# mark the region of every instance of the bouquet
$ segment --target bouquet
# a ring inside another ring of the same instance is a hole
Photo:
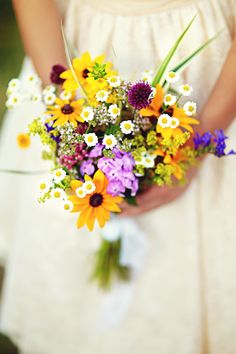
[[[116,228],[110,226],[109,220],[116,213],[120,213],[122,200],[136,206],[136,196],[154,184],[160,186],[167,185],[171,187],[177,183],[186,183],[186,172],[204,154],[213,154],[219,157],[235,153],[231,151],[226,154],[226,137],[222,131],[206,132],[202,135],[194,134],[194,127],[199,124],[196,103],[189,98],[193,90],[187,82],[178,86],[179,71],[210,43],[213,39],[204,44],[177,65],[169,70],[169,64],[180,43],[192,24],[193,19],[173,46],[163,62],[154,73],[145,71],[135,83],[124,80],[110,62],[105,61],[104,55],[92,58],[88,52],[71,60],[66,39],[65,43],[69,66],[68,70],[60,65],[54,65],[50,76],[52,83],[41,91],[32,94],[32,89],[20,96],[19,79],[12,80],[9,85],[7,106],[11,107],[20,104],[23,97],[30,97],[34,101],[42,100],[46,107],[44,113],[30,123],[28,133],[18,136],[19,143],[22,147],[29,145],[29,136],[39,136],[44,147],[43,158],[51,160],[53,167],[48,179],[41,181],[39,201],[44,203],[51,198],[56,199],[64,211],[78,213],[77,228],[86,227],[92,232],[97,223],[100,229],[105,228],[100,247],[96,255],[93,276],[103,288],[108,288],[114,276],[127,281],[132,275],[132,268],[119,262],[122,245],[122,238]],[[33,75],[30,81],[39,81]]]

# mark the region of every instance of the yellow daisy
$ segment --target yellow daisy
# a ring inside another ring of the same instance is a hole
[[[86,194],[84,198],[79,198],[76,194],[76,190],[82,186],[83,182],[74,179],[71,183],[71,187],[75,195],[70,196],[69,199],[74,205],[73,212],[81,212],[77,222],[77,227],[80,228],[86,225],[91,232],[94,227],[95,220],[97,220],[100,227],[103,227],[110,217],[110,212],[120,212],[121,210],[118,204],[121,204],[122,198],[117,196],[113,197],[113,196],[107,193],[108,180],[100,169],[94,175],[93,179],[85,174],[85,183],[89,181],[94,183],[96,188],[92,193]]]
[[[17,136],[17,142],[19,147],[23,149],[27,149],[30,146],[31,142],[30,137],[26,134],[24,133],[22,133]]]
[[[83,110],[84,99],[80,99],[76,101],[63,100],[58,98],[57,98],[54,106],[49,106],[47,112],[45,113],[52,116],[48,118],[47,122],[54,121],[53,127],[60,126],[62,126],[69,122],[69,123],[73,124],[74,127],[76,127],[78,123],[76,122],[84,122],[84,120],[81,116],[82,108]]]

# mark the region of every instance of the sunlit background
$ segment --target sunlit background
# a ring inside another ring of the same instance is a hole
[[[0,124],[2,123],[5,109],[5,93],[8,81],[13,77],[18,76],[22,62],[23,56],[23,50],[22,45],[12,9],[11,0],[0,0]]]

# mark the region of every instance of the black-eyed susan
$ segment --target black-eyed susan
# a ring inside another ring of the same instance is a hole
[[[123,198],[116,196],[115,197],[107,193],[108,180],[101,170],[98,170],[94,175],[93,179],[85,174],[85,183],[81,182],[83,181],[73,180],[71,183],[71,187],[75,195],[70,196],[69,199],[74,205],[73,212],[81,212],[77,222],[77,227],[80,228],[86,225],[91,232],[94,227],[95,220],[97,220],[100,227],[103,227],[110,217],[110,212],[120,212],[121,210],[119,206]],[[83,188],[84,193],[80,193]]]
[[[22,149],[26,149],[30,146],[31,142],[31,140],[29,136],[30,135],[24,134],[26,133],[22,133],[17,136],[17,140],[18,146]]]
[[[72,64],[74,73],[71,69],[68,70],[63,72],[60,76],[61,78],[65,80],[63,84],[63,89],[67,91],[73,91],[77,90],[79,86],[77,80],[78,80],[81,85],[84,85],[86,80],[89,76],[89,74],[93,67],[95,63],[102,63],[104,59],[103,55],[96,57],[93,61],[91,58],[90,53],[86,52],[79,58],[77,58],[73,59]],[[74,75],[74,74],[76,74],[76,79]]]
[[[162,107],[164,99],[164,91],[162,87],[158,84],[157,86],[156,84],[156,92],[154,97],[151,102],[151,104],[147,107],[140,110],[140,114],[143,116],[148,117],[154,116],[156,117],[160,115],[160,110]]]
[[[84,122],[84,120],[81,116],[82,108],[83,110],[84,99],[80,99],[76,101],[65,100],[59,99],[61,98],[56,98],[55,105],[51,106],[49,106],[47,112],[45,113],[51,116],[51,117],[47,119],[47,122],[54,121],[53,127],[66,125],[64,124],[69,123],[71,123],[75,128],[78,124],[78,122]]]

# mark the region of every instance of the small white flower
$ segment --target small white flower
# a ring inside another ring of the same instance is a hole
[[[25,78],[26,83],[27,83],[34,86],[35,85],[37,85],[40,81],[39,77],[36,74],[32,73],[28,75]]]
[[[102,102],[106,102],[109,96],[109,92],[105,90],[102,90],[98,91],[95,97],[96,97],[97,101]]]
[[[84,181],[83,188],[84,189],[86,194],[90,194],[94,192],[96,189],[96,185],[91,181],[86,181],[85,183]]]
[[[51,190],[50,195],[55,199],[66,199],[66,195],[65,191],[61,188],[55,188]]]
[[[95,133],[87,133],[89,134],[84,134],[84,140],[87,145],[87,146],[92,147],[96,145],[98,141],[98,139]]]
[[[176,72],[172,71],[171,71],[167,73],[165,77],[166,81],[169,83],[174,83],[178,81],[179,77],[179,76]]]
[[[66,176],[66,172],[61,168],[54,170],[52,176],[53,176],[53,180],[57,183],[61,182]]]
[[[36,103],[40,102],[42,98],[41,94],[36,94],[38,93],[34,94],[31,98],[31,101],[35,103]]]
[[[39,184],[39,188],[40,194],[46,194],[48,191],[49,193],[49,191],[52,186],[52,185],[51,181],[47,180],[42,180]]]
[[[64,211],[69,213],[70,212],[72,211],[74,207],[73,203],[69,200],[67,200],[63,202],[63,207]]]
[[[87,193],[86,192],[86,191],[83,186],[79,187],[78,187],[75,192],[78,198],[82,198],[81,199],[85,197]]]
[[[43,95],[52,94],[50,93],[55,93],[56,91],[56,87],[53,85],[49,85],[45,87],[43,91]]]
[[[165,94],[164,101],[165,105],[170,106],[174,105],[175,104],[177,99],[176,96],[170,95],[172,94],[167,94],[166,96]]]
[[[153,71],[149,70],[145,70],[145,71],[141,73],[141,80],[146,81],[146,82],[151,83],[153,79]]]
[[[186,96],[190,96],[191,92],[192,94],[193,89],[190,85],[186,84],[183,84],[185,85],[181,85],[179,88],[179,91],[182,95],[188,97]]]
[[[115,118],[120,115],[120,108],[116,105],[118,104],[113,104],[109,107],[108,111],[111,117]]]
[[[72,93],[68,91],[65,91],[65,90],[61,92],[60,97],[62,100],[70,100],[72,97]]]
[[[170,127],[173,129],[177,128],[178,127],[180,123],[179,119],[175,118],[176,117],[171,117],[170,123]]]
[[[121,83],[121,81],[119,77],[120,76],[114,76],[116,75],[109,77],[107,80],[107,81],[111,87],[119,87]]]
[[[131,134],[134,130],[134,123],[130,120],[126,120],[128,121],[123,121],[120,123],[120,127],[123,134]]]
[[[17,93],[12,93],[10,97],[8,99],[6,103],[7,108],[14,108],[20,105],[22,101],[23,100],[22,95],[21,95]]]
[[[21,86],[21,81],[18,79],[12,79],[8,84],[8,92],[11,93],[18,91],[19,91],[19,90]]]
[[[162,128],[166,128],[170,127],[171,117],[167,114],[162,114],[158,119],[158,126],[159,124]]]
[[[150,155],[146,155],[145,157],[144,155],[143,162],[142,160],[144,167],[149,168],[153,168],[155,164],[155,159],[154,157]]]
[[[54,104],[56,99],[56,95],[53,93],[48,93],[44,95],[44,103],[47,105],[52,105]]]
[[[103,142],[102,142],[106,149],[113,149],[117,144],[117,140],[114,135],[110,134],[109,135],[105,135],[103,139]]]
[[[94,117],[94,112],[92,107],[87,107],[83,108],[81,115],[81,116],[84,120],[86,122],[92,121]]]
[[[183,108],[186,114],[186,115],[190,116],[195,115],[197,110],[197,106],[195,102],[191,101],[189,101],[185,103]]]

